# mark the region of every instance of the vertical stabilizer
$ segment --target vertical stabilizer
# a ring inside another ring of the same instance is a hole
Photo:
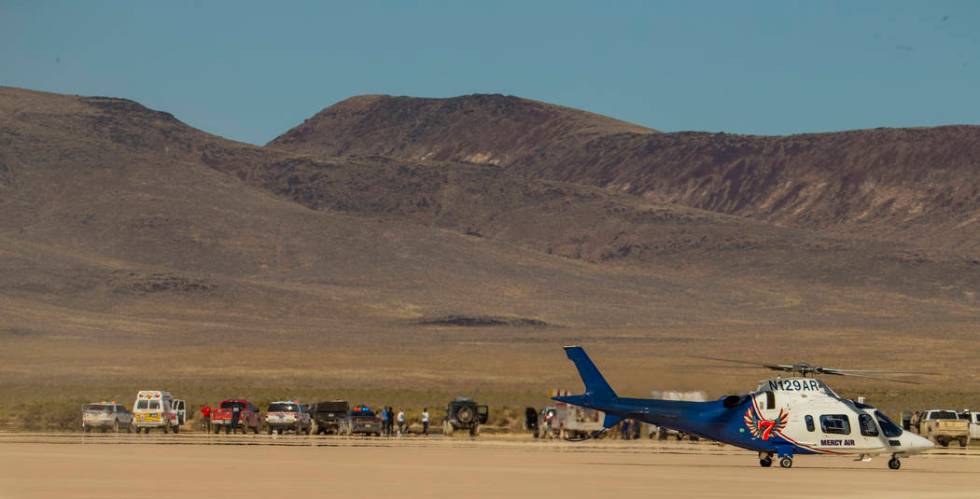
[[[585,396],[596,401],[610,401],[618,397],[581,346],[566,346],[564,348],[567,356],[575,365],[585,386]]]

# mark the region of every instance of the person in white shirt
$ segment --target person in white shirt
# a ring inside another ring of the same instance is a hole
[[[400,435],[406,433],[406,423],[405,414],[403,410],[400,410],[397,415],[398,433]]]
[[[429,426],[430,422],[430,417],[427,408],[424,408],[422,413],[421,418],[423,429],[423,435],[428,435]]]

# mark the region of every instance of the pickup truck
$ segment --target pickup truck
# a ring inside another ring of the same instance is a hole
[[[316,434],[323,434],[330,433],[339,434],[345,431],[349,422],[349,416],[350,406],[348,401],[344,400],[335,400],[331,401],[322,401],[312,405],[310,409],[311,414],[314,424]]]
[[[970,439],[969,421],[961,418],[955,410],[929,410],[912,417],[912,428],[919,434],[934,441],[944,447],[948,447],[951,442],[957,441],[961,447],[966,447]]]
[[[240,428],[243,434],[247,433],[250,428],[255,434],[259,433],[261,425],[260,412],[256,406],[247,400],[241,399],[229,399],[221,402],[219,406],[211,411],[211,421],[215,434],[219,433],[223,427],[226,434],[237,432]],[[232,425],[233,415],[236,409],[239,414],[237,425]]]
[[[312,423],[310,415],[307,411],[305,406],[295,402],[289,401],[279,401],[270,404],[266,413],[265,422],[267,428],[268,434],[278,433],[280,435],[287,431],[295,431],[296,434],[305,433],[308,435],[311,433]]]

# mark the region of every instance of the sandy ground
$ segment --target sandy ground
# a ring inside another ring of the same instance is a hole
[[[226,493],[238,498],[269,498],[301,493],[304,497],[584,497],[754,497],[790,492],[797,497],[977,497],[980,490],[980,452],[957,450],[905,459],[901,471],[889,471],[881,458],[865,464],[842,458],[799,456],[793,469],[760,468],[753,454],[713,444],[667,444],[640,442],[545,443],[513,438],[449,439],[340,439],[299,437],[170,435],[166,436],[107,435],[103,436],[0,434],[0,498],[63,497],[129,497],[136,490],[159,490],[169,496],[192,497],[207,493]]]

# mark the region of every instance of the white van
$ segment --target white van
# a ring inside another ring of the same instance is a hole
[[[179,432],[180,427],[178,414],[174,407],[174,400],[170,392],[147,390],[138,392],[137,398],[133,410],[133,426],[139,434],[140,430],[147,434],[153,428],[161,428],[165,434],[172,430],[175,434]]]

